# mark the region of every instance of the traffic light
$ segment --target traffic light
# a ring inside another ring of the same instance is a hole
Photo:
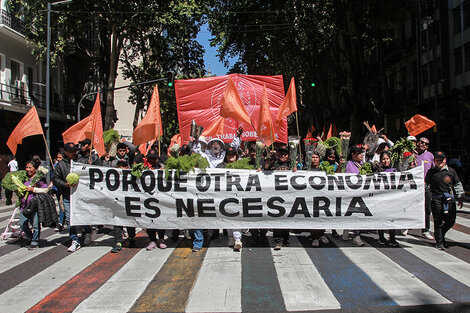
[[[315,82],[312,82],[311,85],[311,87],[315,87],[316,86]]]
[[[167,84],[169,87],[173,87],[174,83],[174,73],[172,71],[168,71],[166,74]]]

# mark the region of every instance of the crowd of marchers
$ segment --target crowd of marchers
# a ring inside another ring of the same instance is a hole
[[[26,239],[25,244],[31,250],[38,249],[41,229],[41,225],[55,225],[57,231],[68,230],[71,241],[68,251],[73,252],[92,243],[93,232],[101,229],[104,225],[90,225],[74,226],[70,225],[70,199],[72,183],[67,181],[72,162],[124,169],[128,169],[141,162],[146,170],[165,168],[165,162],[170,155],[177,157],[195,153],[205,158],[211,168],[223,168],[236,161],[243,158],[257,171],[294,171],[301,170],[316,171],[327,170],[337,173],[341,172],[363,174],[365,169],[372,173],[401,171],[423,165],[425,177],[425,227],[422,231],[422,236],[429,240],[435,240],[436,248],[442,250],[448,247],[445,236],[455,223],[457,206],[462,207],[464,191],[455,169],[448,165],[445,151],[428,152],[430,140],[425,137],[417,138],[410,136],[402,140],[412,146],[412,151],[397,162],[390,151],[395,144],[385,135],[377,132],[361,143],[343,148],[343,154],[338,156],[338,149],[320,144],[322,139],[306,138],[303,147],[292,153],[295,145],[282,143],[259,147],[259,143],[240,140],[243,130],[239,128],[232,142],[227,144],[218,138],[191,137],[189,144],[178,144],[168,147],[157,142],[147,148],[137,147],[124,139],[118,144],[115,155],[107,154],[101,157],[96,154],[88,138],[77,143],[67,142],[54,158],[54,167],[48,183],[45,176],[36,181],[37,173],[44,163],[38,156],[27,162],[25,167],[27,178],[25,182],[26,195],[19,199],[20,225]],[[168,239],[176,241],[182,236],[186,240],[191,240],[193,252],[200,251],[205,239],[219,237],[220,229],[171,229],[145,229],[149,241],[146,250],[166,249]],[[331,237],[326,237],[324,229],[302,230],[309,233],[312,247],[328,244],[330,240],[352,240],[353,245],[364,246],[360,230],[331,230]],[[242,248],[244,240],[251,240],[251,245],[266,244],[268,229],[228,229],[222,231],[228,238],[229,246],[238,251]],[[114,226],[114,243],[111,251],[116,253],[121,250],[124,240],[134,241],[137,229],[129,227]],[[55,202],[59,204],[55,214],[44,214],[40,203],[35,212],[31,212],[31,202],[42,194],[56,197]],[[290,229],[273,229],[274,251],[289,246]],[[389,230],[387,239],[384,231],[378,230],[378,244],[385,245],[398,246],[395,230]],[[8,165],[11,172],[18,170],[18,163],[13,159]],[[6,189],[7,204],[11,202],[12,192]],[[434,222],[433,235],[430,231],[431,214]],[[398,235],[407,236],[407,230],[401,230]],[[45,223],[44,218],[53,219]]]

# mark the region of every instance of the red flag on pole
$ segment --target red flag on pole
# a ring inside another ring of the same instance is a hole
[[[324,124],[323,129],[321,135],[322,142],[323,141],[327,140],[326,139],[326,128]]]
[[[338,133],[337,128],[335,124],[333,124],[332,136],[338,136]]]
[[[273,141],[275,136],[271,118],[271,113],[269,107],[269,102],[267,93],[266,86],[264,86],[263,92],[260,105],[259,118],[257,128],[257,132],[260,139],[267,145],[271,145]]]
[[[144,117],[134,130],[133,135],[133,141],[134,145],[138,145],[153,140],[162,136],[163,134],[161,118],[159,96],[158,87],[156,84],[155,86],[148,109]]]
[[[204,129],[204,130],[201,135],[205,137],[217,137],[217,135],[223,135],[224,133],[224,123],[225,119],[224,117],[220,117],[214,121],[208,128]]]
[[[227,118],[232,118],[240,122],[242,122],[248,125],[251,125],[251,120],[247,113],[243,103],[241,99],[235,86],[230,77],[228,79],[227,85],[222,98],[220,108],[220,116]]]
[[[91,113],[89,116],[75,124],[64,132],[62,136],[65,143],[70,142],[77,143],[82,140],[86,138],[90,139],[94,148],[100,157],[106,153],[104,145],[102,120],[100,100],[99,99],[99,94],[98,94],[93,108]]]
[[[416,136],[419,134],[436,125],[436,123],[422,115],[417,114],[414,116],[409,120],[405,122],[405,125],[408,131],[411,136]]]
[[[377,129],[375,125],[374,124],[371,128],[372,131],[376,133],[377,133]]]
[[[280,107],[279,107],[276,119],[276,123],[279,123],[281,120],[297,110],[296,100],[296,96],[295,83],[294,78],[292,78],[286,95]]]
[[[12,132],[7,141],[7,145],[14,155],[16,155],[17,149],[17,145],[22,143],[23,138],[34,135],[38,135],[40,134],[44,135],[40,120],[35,106],[33,106],[26,114],[17,125]]]

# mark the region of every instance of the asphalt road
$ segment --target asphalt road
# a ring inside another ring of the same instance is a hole
[[[116,254],[110,253],[113,240],[111,227],[106,227],[99,233],[94,233],[92,246],[83,248],[74,253],[68,253],[67,248],[70,243],[67,233],[44,228],[41,233],[40,249],[29,251],[17,240],[0,240],[0,312],[269,312],[470,312],[470,205],[466,203],[464,209],[459,211],[456,225],[448,234],[450,248],[443,251],[435,250],[433,242],[423,238],[419,231],[412,231],[406,236],[396,236],[401,247],[379,246],[375,232],[363,234],[366,247],[355,247],[351,242],[333,238],[327,230],[330,244],[313,249],[307,233],[291,234],[290,246],[274,252],[272,238],[268,232],[268,241],[256,246],[250,236],[243,237],[244,246],[241,252],[235,252],[227,246],[228,239],[221,233],[218,239],[206,240],[204,249],[197,253],[191,252],[191,242],[182,237],[176,242],[168,240],[168,249],[144,250],[148,240],[145,232],[140,231],[134,243],[126,243],[122,251]],[[2,232],[8,221],[13,209],[0,201],[0,225]]]

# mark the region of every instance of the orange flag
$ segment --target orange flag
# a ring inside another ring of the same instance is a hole
[[[321,134],[321,138],[323,142],[324,141],[326,140],[326,129],[324,124],[323,129]]]
[[[269,102],[266,87],[265,85],[264,87],[259,110],[259,118],[257,128],[257,132],[260,139],[267,145],[271,145],[275,135],[274,132],[271,117],[271,113],[269,107]]]
[[[134,145],[138,145],[153,140],[162,136],[163,134],[161,118],[159,96],[158,87],[156,84],[155,86],[148,109],[144,117],[140,122],[135,129],[133,133],[133,141]]]
[[[224,123],[225,119],[224,117],[220,117],[214,121],[208,128],[204,129],[204,130],[201,135],[205,137],[217,137],[217,135],[223,135],[224,131]]]
[[[154,139],[150,141],[150,142],[142,144],[139,145],[139,152],[141,152],[141,154],[146,155],[149,150],[150,150],[152,145],[153,145],[156,140],[157,139]]]
[[[17,145],[22,143],[23,138],[34,135],[44,134],[38,114],[35,106],[33,106],[21,120],[14,129],[7,141],[7,145],[14,155],[16,155],[17,149]]]
[[[99,156],[105,155],[106,153],[104,145],[102,120],[100,100],[99,99],[99,94],[98,94],[93,108],[91,113],[89,116],[75,124],[64,132],[62,135],[64,143],[71,142],[76,144],[80,141],[86,138],[91,139],[93,147],[95,149]]]
[[[371,128],[372,131],[376,133],[377,133],[377,130],[375,125],[374,124]]]
[[[292,113],[297,111],[295,83],[294,78],[292,78],[286,95],[280,107],[279,107],[276,119],[276,123],[279,123],[282,119],[286,117]]]
[[[417,114],[414,116],[409,120],[405,122],[405,125],[408,131],[411,136],[416,136],[419,134],[436,125],[436,123],[422,115]]]
[[[333,129],[333,127],[331,123],[326,137],[326,139],[332,138],[330,137],[334,136],[332,135]]]
[[[240,122],[242,122],[248,125],[251,125],[251,121],[246,111],[243,103],[235,86],[230,77],[229,76],[226,88],[223,95],[221,102],[220,111],[220,116],[227,118],[232,118]]]
[[[335,124],[333,124],[332,136],[338,136],[338,132]]]

